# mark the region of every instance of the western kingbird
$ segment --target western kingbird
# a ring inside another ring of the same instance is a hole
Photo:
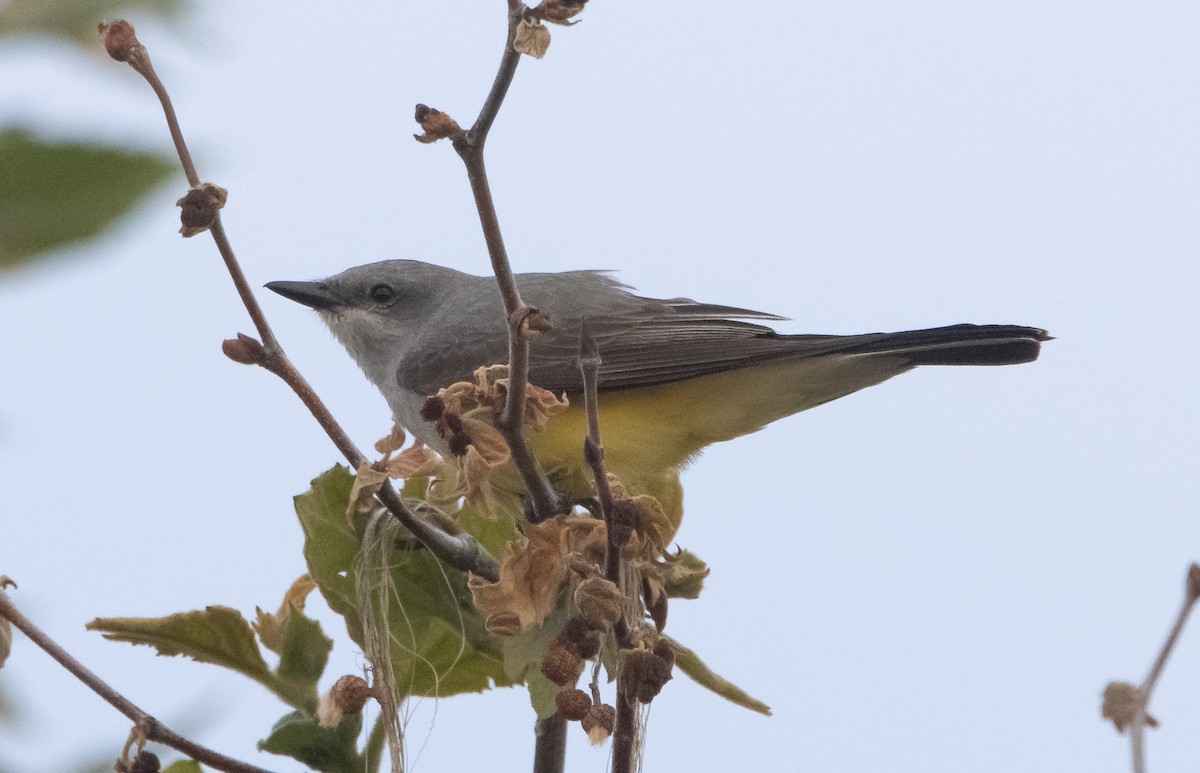
[[[586,426],[577,361],[582,320],[586,318],[600,351],[599,410],[606,465],[634,494],[647,493],[657,497],[677,528],[683,512],[679,471],[706,446],[753,432],[776,420],[863,389],[921,365],[1005,365],[1034,361],[1048,335],[1044,330],[1024,326],[964,324],[906,332],[853,335],[785,335],[749,320],[783,320],[775,315],[685,299],[656,300],[635,295],[603,271],[517,274],[522,299],[548,315],[554,328],[530,345],[530,384],[570,396],[571,407],[527,440],[557,489],[577,498],[592,495],[581,448]],[[427,397],[457,381],[469,381],[478,367],[508,361],[508,336],[503,305],[493,276],[481,277],[418,261],[391,260],[353,268],[319,282],[269,282],[269,289],[318,311],[340,342],[384,396],[398,424],[444,455],[449,448],[420,413]]]

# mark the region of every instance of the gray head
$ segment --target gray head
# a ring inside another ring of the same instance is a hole
[[[395,378],[396,366],[425,328],[438,317],[440,311],[460,305],[455,297],[472,290],[480,279],[451,269],[411,260],[390,260],[356,267],[316,282],[280,281],[267,283],[266,288],[317,311],[371,381],[382,388]]]

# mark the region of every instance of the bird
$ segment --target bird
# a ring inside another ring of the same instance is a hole
[[[961,324],[902,332],[847,335],[780,333],[761,323],[787,319],[768,313],[681,298],[659,299],[643,297],[605,271],[579,270],[515,275],[523,300],[549,317],[551,329],[530,345],[529,383],[567,397],[571,407],[528,436],[529,445],[557,490],[569,498],[585,499],[593,494],[581,447],[587,431],[578,361],[581,329],[586,323],[599,349],[598,406],[606,467],[632,494],[656,497],[675,530],[683,518],[682,471],[706,446],[750,434],[775,421],[869,387],[923,365],[1006,365],[1033,362],[1050,336],[1044,329],[1026,326]],[[428,398],[454,382],[469,381],[478,367],[508,362],[507,315],[494,277],[473,275],[417,260],[388,260],[354,267],[319,281],[271,281],[266,288],[315,310],[388,403],[396,423],[445,456],[451,449],[421,412]],[[509,475],[514,491],[520,486],[517,476]]]

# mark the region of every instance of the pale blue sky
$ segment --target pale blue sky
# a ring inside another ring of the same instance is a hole
[[[1140,680],[1176,611],[1187,562],[1200,559],[1198,357],[1200,266],[1200,9],[1193,3],[1052,2],[595,3],[575,30],[556,30],[547,59],[524,61],[489,144],[492,186],[517,270],[610,268],[646,294],[728,303],[789,315],[786,331],[852,333],[966,322],[1039,324],[1056,335],[1037,364],[1001,369],[925,369],[708,451],[686,475],[687,516],[678,540],[714,567],[703,598],[672,605],[669,631],[776,711],[770,720],[724,703],[679,676],[651,709],[646,770],[973,771],[1127,771],[1128,742],[1099,720],[1099,693],[1109,679]],[[213,668],[103,641],[82,627],[92,616],[156,615],[213,604],[272,607],[304,565],[290,498],[338,458],[329,443],[278,379],[224,359],[219,341],[250,328],[208,238],[180,240],[174,200],[186,190],[181,175],[120,230],[44,269],[0,278],[0,467],[6,499],[0,569],[22,584],[15,599],[73,652],[158,717],[243,758],[284,709],[260,688]],[[412,105],[424,101],[469,124],[491,82],[502,44],[503,2],[427,4],[206,3],[184,32],[138,25],[175,100],[203,177],[231,190],[224,221],[252,282],[313,278],[386,257],[420,258],[483,274],[488,264],[461,165],[451,148],[413,143]],[[126,68],[39,40],[0,48],[0,116],[69,136],[99,133],[166,149],[168,140],[153,94]],[[0,733],[0,756],[29,771],[66,771],[78,754],[119,750],[128,724],[20,638],[0,684],[30,709],[25,726]],[[521,691],[419,703],[410,727],[416,771],[529,769],[532,716]],[[287,350],[363,447],[387,430],[387,407],[310,312],[266,293],[262,299]],[[1188,770],[1200,754],[1200,628],[1187,632],[1152,707],[1164,726],[1149,736],[1152,771]],[[570,771],[604,771],[607,757],[571,730]],[[362,666],[339,630],[330,678]],[[263,754],[255,762],[285,772],[299,766]]]

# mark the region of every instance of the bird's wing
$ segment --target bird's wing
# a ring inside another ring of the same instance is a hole
[[[1046,339],[1045,331],[1025,327],[961,325],[900,333],[874,333],[858,335],[781,335],[770,328],[744,319],[779,320],[784,318],[761,312],[682,299],[659,300],[635,296],[608,276],[597,272],[518,276],[528,303],[548,313],[554,329],[530,345],[530,383],[557,392],[578,392],[583,387],[578,362],[582,322],[586,317],[600,353],[599,387],[606,389],[633,388],[673,382],[772,361],[836,354],[888,355],[905,358],[909,364],[1005,364],[1036,359],[1039,342]],[[482,326],[460,331],[451,346],[412,353],[400,367],[408,388],[428,395],[456,380],[467,379],[477,366],[507,362],[507,336],[499,307],[475,318],[489,320]]]
[[[770,362],[836,355],[895,357],[900,370],[920,365],[1000,365],[1036,360],[1041,342],[1050,338],[1043,330],[1021,326],[965,324],[904,332],[849,335],[786,335],[742,319],[783,319],[773,315],[743,309],[681,300],[663,301],[643,299],[648,308],[620,316],[588,317],[588,323],[600,351],[599,386],[606,389],[634,388],[678,381]],[[554,336],[531,345],[530,383],[555,391],[577,392],[583,386],[577,363],[582,316],[571,316],[557,322]]]

